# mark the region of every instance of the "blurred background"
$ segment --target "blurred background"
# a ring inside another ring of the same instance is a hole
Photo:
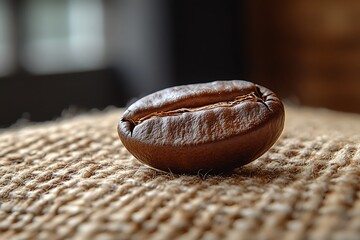
[[[93,108],[102,109],[110,105],[124,107],[133,99],[166,87],[182,84],[205,82],[220,79],[246,79],[268,87],[284,99],[292,103],[349,112],[360,112],[360,0],[315,0],[292,1],[278,0],[234,1],[138,0],[0,0],[0,127],[6,127],[21,119],[33,121],[51,120],[61,115],[64,110],[86,111]]]

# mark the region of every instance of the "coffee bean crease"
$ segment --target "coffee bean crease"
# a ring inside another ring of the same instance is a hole
[[[261,102],[265,104],[263,98],[262,100],[261,96],[255,95],[258,93],[256,92],[252,92],[246,95],[238,96],[233,100],[228,101],[224,101],[207,105],[198,107],[188,108],[182,108],[173,110],[156,112],[151,113],[141,118],[135,120],[131,119],[122,119],[125,121],[129,121],[136,126],[137,125],[150,118],[157,117],[175,116],[186,112],[191,112],[207,110],[220,107],[231,107],[235,105],[239,104],[245,101]]]

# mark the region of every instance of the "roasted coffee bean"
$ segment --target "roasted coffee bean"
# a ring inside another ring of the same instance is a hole
[[[159,91],[144,97],[131,105],[124,113],[118,125],[118,134],[123,144],[137,159],[146,164],[157,169],[179,173],[218,172],[225,172],[246,164],[258,158],[272,146],[281,134],[284,124],[284,108],[282,103],[276,95],[267,88],[246,81],[235,80],[231,81],[218,81],[202,84],[196,84],[173,87]]]

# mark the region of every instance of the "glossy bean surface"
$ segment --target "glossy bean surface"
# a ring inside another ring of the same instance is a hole
[[[130,106],[124,113],[118,124],[118,134],[125,147],[140,161],[157,169],[179,173],[218,172],[225,172],[246,164],[256,159],[269,149],[276,141],[282,132],[284,124],[284,108],[282,102],[273,92],[266,88],[246,81],[234,80],[230,81],[218,81],[207,83],[186,85],[169,88],[151,94],[142,98]]]

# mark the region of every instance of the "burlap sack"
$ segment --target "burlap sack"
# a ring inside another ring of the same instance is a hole
[[[176,175],[156,171],[140,163],[129,154],[118,139],[116,128],[117,122],[121,115],[121,110],[113,110],[103,113],[89,114],[61,120],[5,130],[0,133],[0,239],[238,239],[360,239],[360,115],[345,114],[325,110],[287,107],[285,129],[280,139],[266,154],[252,163],[226,175],[214,176],[202,172],[195,176]]]

